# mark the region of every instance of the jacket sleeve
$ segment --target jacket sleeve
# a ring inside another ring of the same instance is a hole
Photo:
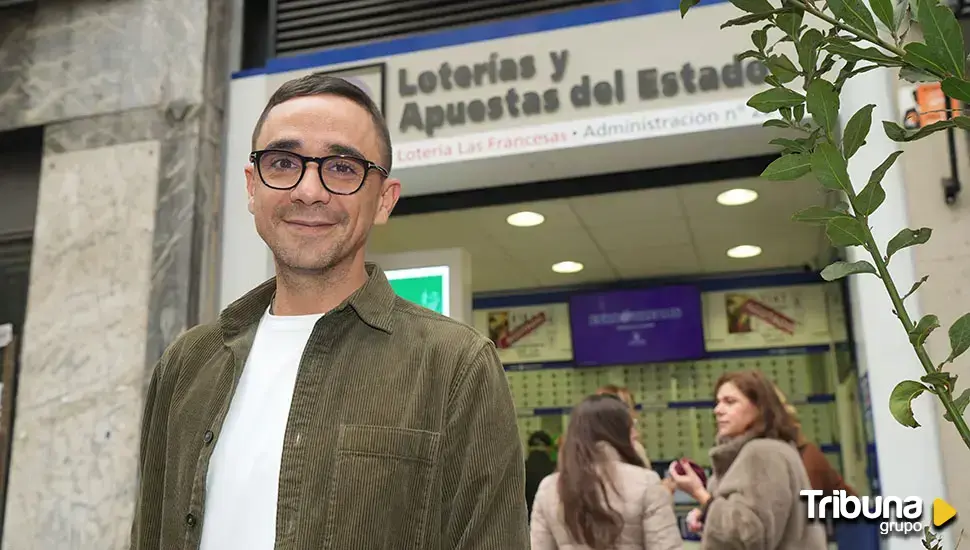
[[[551,484],[551,477],[547,477],[541,483],[537,492],[530,523],[531,550],[558,550],[558,546],[556,542],[550,525],[545,513],[547,500],[554,500],[553,495],[549,493],[552,489]]]
[[[704,549],[731,550],[770,550],[778,547],[784,535],[784,530],[788,522],[793,500],[800,497],[792,492],[791,474],[786,457],[775,449],[759,447],[756,441],[747,444],[739,454],[723,479],[719,480],[720,487],[708,506],[703,528],[702,543]]]
[[[642,547],[646,550],[681,550],[683,546],[682,535],[675,516],[672,495],[660,482],[649,485],[645,495],[645,503],[642,520],[644,543]]]
[[[165,374],[177,343],[167,350],[154,368],[146,397],[141,430],[138,469],[138,480],[134,516],[132,524],[130,546],[131,550],[161,550],[160,543],[162,526],[164,481],[166,473],[166,458],[168,416],[170,396],[166,389]]]
[[[443,441],[442,469],[443,523],[442,548],[450,550],[529,550],[528,520],[525,493],[525,464],[517,427],[513,400],[502,364],[492,343],[486,341],[453,383]]]

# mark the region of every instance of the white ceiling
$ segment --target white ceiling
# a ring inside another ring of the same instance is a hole
[[[791,214],[801,208],[824,203],[826,198],[815,181],[776,182],[748,179],[687,185],[482,208],[393,217],[387,225],[376,228],[370,239],[369,253],[380,254],[459,247],[468,251],[472,259],[472,282],[475,293],[681,275],[709,274],[815,265],[828,246],[821,227],[791,222]],[[714,200],[721,191],[737,187],[755,189],[760,197],[750,205],[723,207]],[[523,228],[507,225],[506,216],[526,209],[545,215],[545,223],[535,227]],[[764,249],[761,256],[748,259],[732,259],[725,254],[728,248],[743,244],[754,244]],[[566,260],[582,262],[586,269],[576,274],[557,274],[550,269],[553,263]]]

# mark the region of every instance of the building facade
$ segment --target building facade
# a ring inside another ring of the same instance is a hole
[[[749,28],[718,28],[738,13],[726,2],[706,2],[681,20],[676,1],[625,0],[422,33],[354,46],[327,46],[323,38],[269,38],[283,55],[247,64],[244,52],[269,47],[240,22],[248,9],[243,3],[136,0],[128,2],[42,2],[0,10],[0,130],[43,128],[30,274],[3,535],[3,549],[124,549],[137,479],[138,429],[150,370],[166,345],[188,326],[213,319],[217,311],[272,274],[272,259],[253,228],[243,189],[251,129],[270,94],[285,80],[320,69],[352,79],[372,94],[387,116],[395,148],[394,173],[404,181],[405,198],[633,170],[771,155],[774,130],[761,127],[765,118],[744,105],[764,84],[764,67],[734,57],[749,48]],[[860,377],[869,396],[882,494],[947,498],[957,509],[970,509],[970,492],[959,469],[968,451],[927,395],[915,403],[919,430],[901,427],[888,412],[888,395],[898,381],[922,374],[879,280],[859,277],[850,281],[851,327]],[[970,276],[970,214],[965,200],[946,204],[939,181],[950,175],[944,134],[914,143],[883,181],[888,200],[873,219],[875,235],[885,242],[904,226],[935,229],[928,245],[894,255],[893,269],[901,287],[931,275],[912,302],[912,313],[935,312],[945,325],[970,308],[963,282]],[[903,107],[895,74],[874,71],[854,80],[843,96],[844,118],[866,103],[878,103],[874,120],[897,119]],[[857,184],[896,147],[876,128],[850,168]],[[945,333],[928,339],[934,358],[948,353]],[[965,140],[956,142],[959,174],[970,168]],[[955,372],[970,362],[965,356],[956,361]]]

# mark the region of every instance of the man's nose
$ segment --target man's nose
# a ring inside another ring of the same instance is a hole
[[[321,178],[320,170],[318,164],[314,162],[308,162],[302,178],[297,186],[291,191],[291,195],[294,200],[310,204],[318,202],[329,203],[333,195],[326,188]]]

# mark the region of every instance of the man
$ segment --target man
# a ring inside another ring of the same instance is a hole
[[[389,176],[392,154],[388,131],[381,113],[365,93],[342,79],[315,74],[286,83],[271,97],[254,130],[251,163],[245,167],[249,205],[258,233],[274,253],[277,275],[227,307],[216,324],[192,328],[167,349],[152,376],[141,441],[141,479],[131,543],[135,550],[318,550],[445,549],[516,550],[528,548],[523,459],[510,390],[493,344],[473,329],[398,298],[378,267],[364,263],[365,245],[373,224],[385,224],[400,195],[400,182]]]
[[[539,485],[544,478],[554,473],[556,469],[556,462],[552,459],[553,443],[552,438],[544,431],[536,431],[529,436],[528,443],[529,453],[525,463],[526,479],[526,497],[528,513],[531,518],[533,504]]]

